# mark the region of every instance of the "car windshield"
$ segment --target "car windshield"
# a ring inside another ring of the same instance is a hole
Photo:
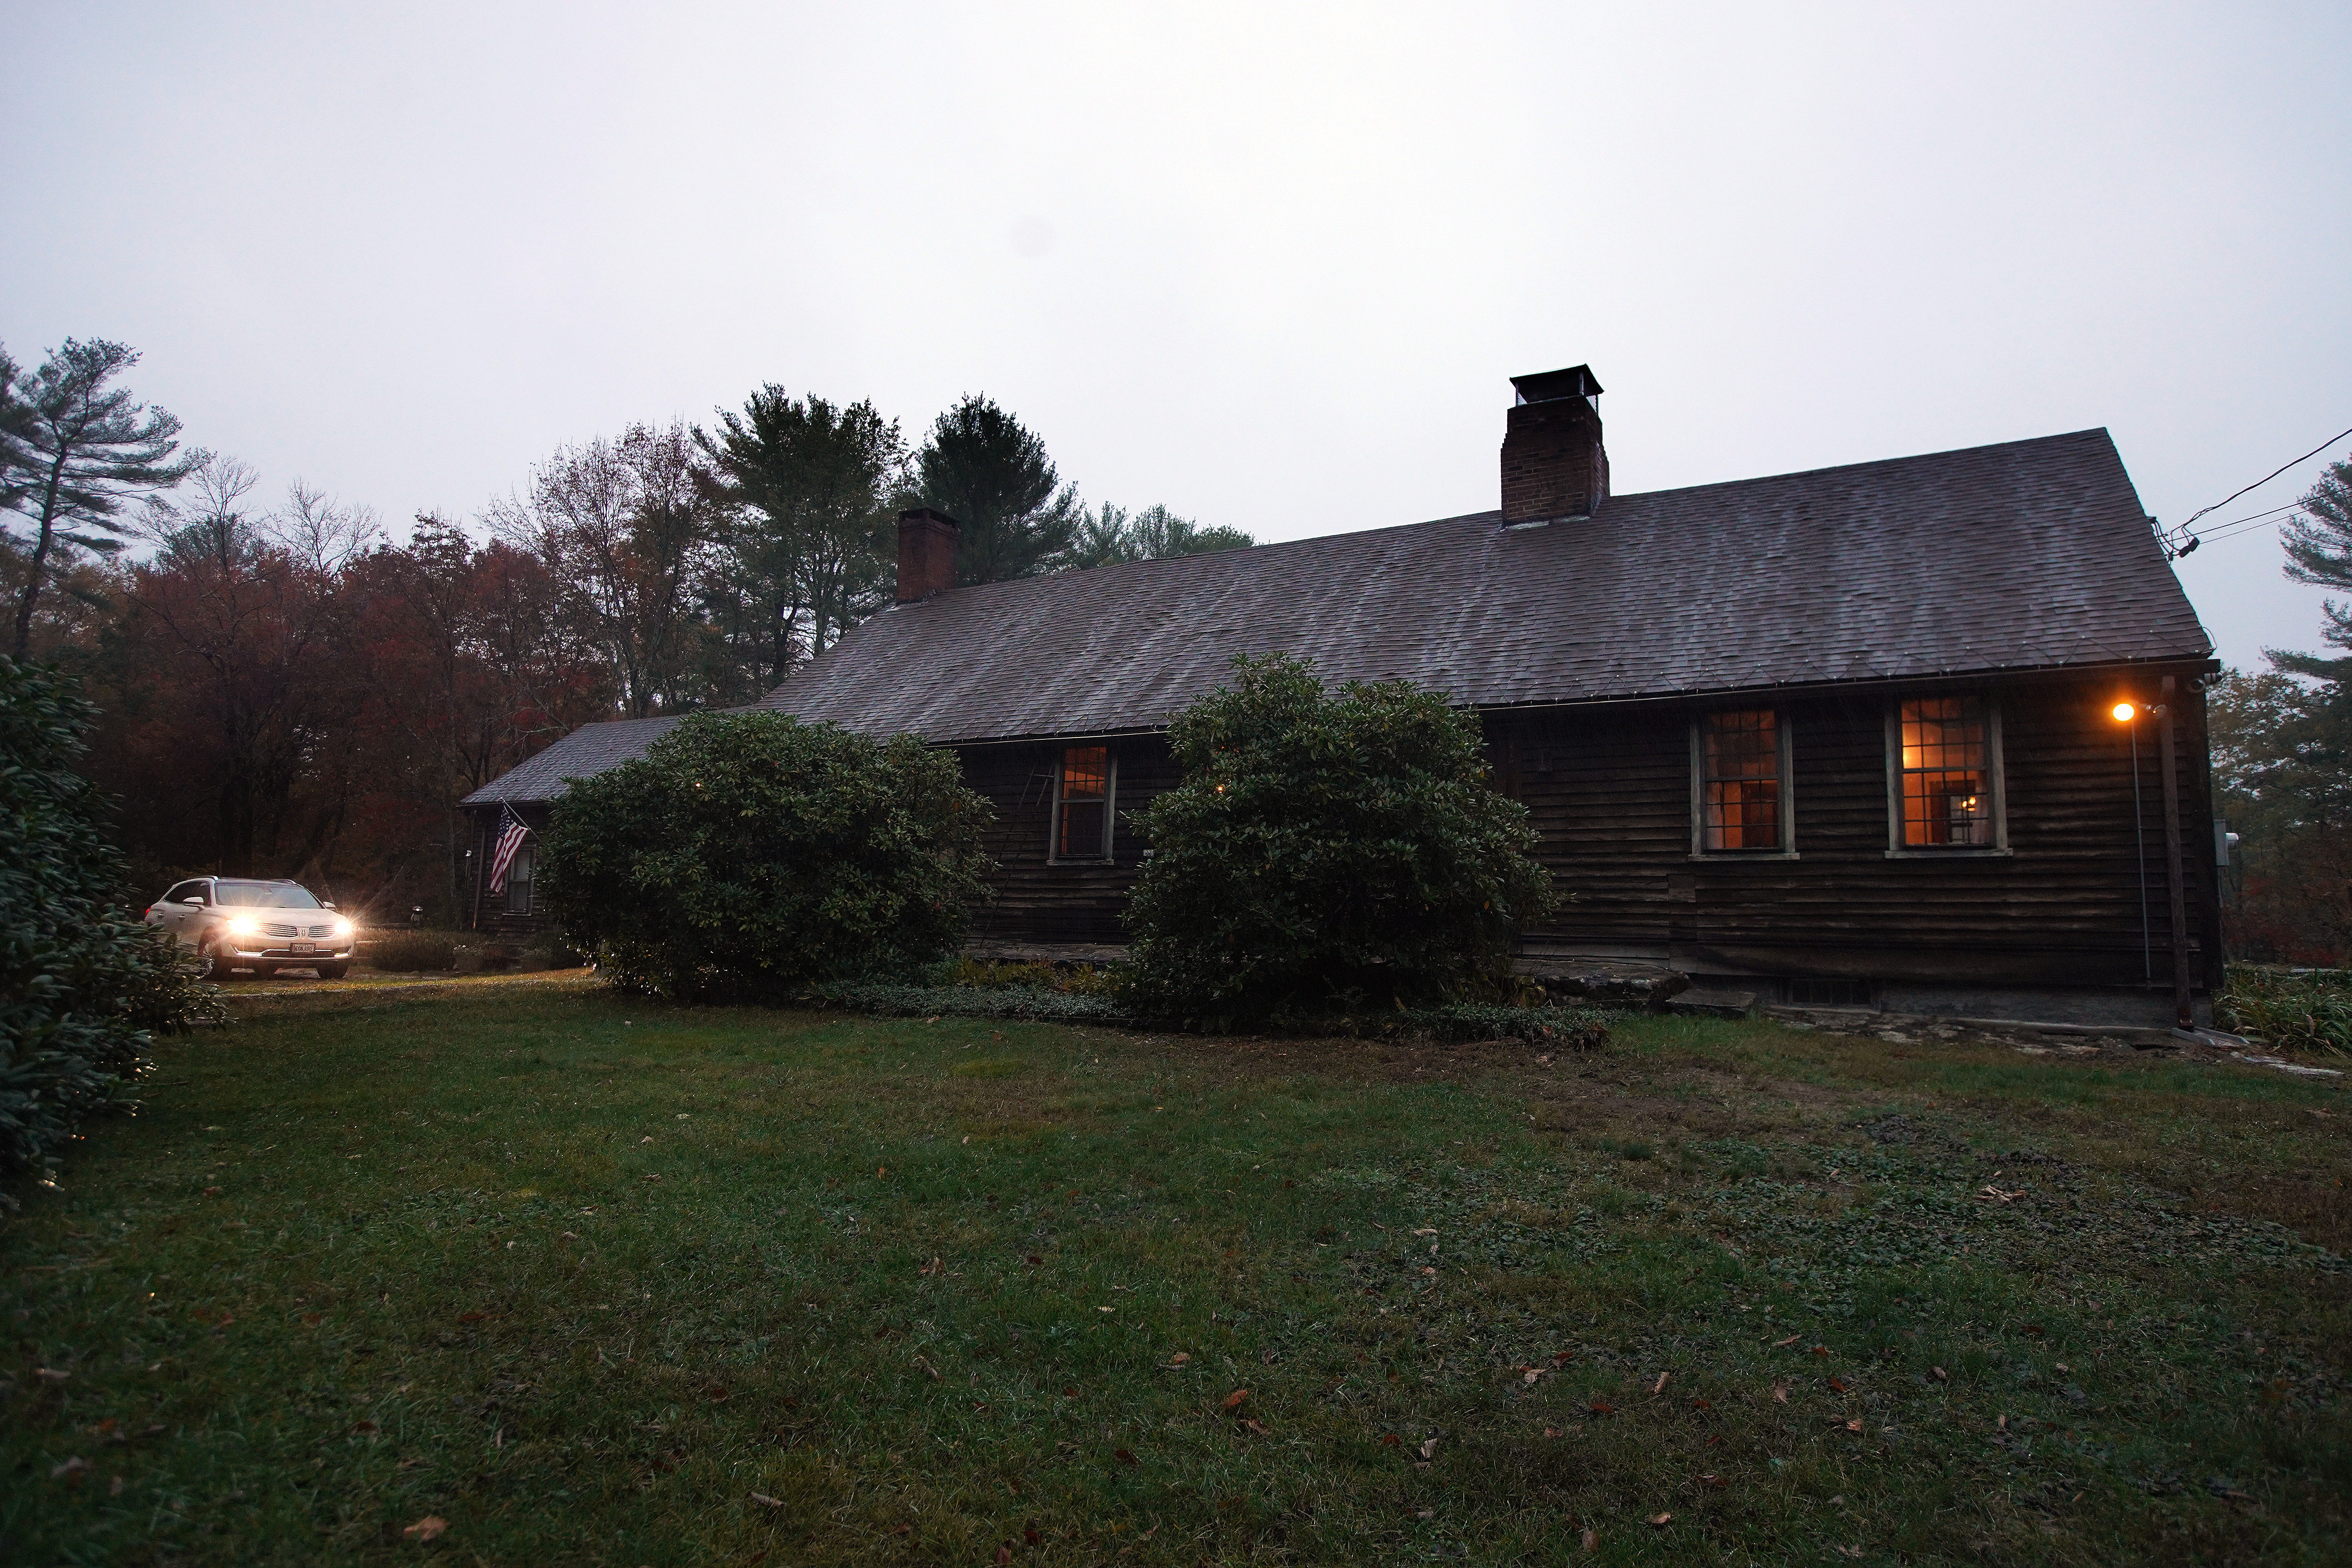
[[[317,909],[320,907],[314,896],[299,885],[289,883],[221,880],[215,884],[215,900],[221,906],[289,909]]]

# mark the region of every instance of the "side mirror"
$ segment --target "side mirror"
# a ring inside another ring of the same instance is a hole
[[[190,897],[180,901],[184,905],[190,907],[200,908],[204,907],[204,900],[197,897]]]
[[[322,901],[320,907],[329,910],[338,910],[338,905],[332,901]]]

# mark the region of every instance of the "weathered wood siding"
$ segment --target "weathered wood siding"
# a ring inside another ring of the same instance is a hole
[[[1498,784],[1526,803],[1562,890],[1575,895],[1546,930],[1528,933],[1531,948],[1653,958],[1703,973],[2010,985],[2138,985],[2149,963],[2158,982],[2169,984],[2170,953],[2157,719],[2140,721],[2140,813],[2145,830],[2149,957],[2144,960],[2128,731],[2107,714],[2118,696],[2156,700],[2155,677],[1920,688],[1908,691],[1790,699],[1775,705],[1790,733],[1795,858],[1692,855],[1691,723],[1710,708],[1767,705],[1755,700],[1486,716]],[[1999,703],[2009,855],[1890,858],[1887,712],[1899,695],[1934,695],[1974,691]],[[2194,984],[2219,980],[2203,701],[2182,669],[2178,750]]]
[[[466,909],[458,912],[461,926],[502,939],[524,939],[544,929],[549,922],[539,907],[535,888],[533,910],[529,914],[508,913],[503,893],[493,894],[488,889],[490,864],[502,816],[499,807],[470,808],[471,893]],[[544,803],[528,803],[516,808],[535,835],[544,830],[551,807]]]
[[[1053,864],[1049,854],[1053,791],[1062,744],[1009,744],[959,748],[965,784],[990,800],[997,814],[987,845],[1001,868],[995,880],[996,899],[975,921],[974,934],[989,940],[1117,945],[1129,940],[1121,917],[1147,847],[1134,828],[1135,816],[1178,778],[1164,737],[1154,735],[1107,741],[1116,760],[1111,861],[1108,863]]]

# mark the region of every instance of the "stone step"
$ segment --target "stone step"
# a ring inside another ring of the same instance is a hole
[[[1692,988],[1674,996],[1666,1003],[1666,1011],[1675,1014],[1744,1018],[1755,1012],[1759,998],[1755,992]]]

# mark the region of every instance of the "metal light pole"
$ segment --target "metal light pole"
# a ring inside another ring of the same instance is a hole
[[[2159,759],[2162,773],[2171,961],[2177,1028],[2188,1031],[2195,1026],[2189,979],[2185,888],[2176,761],[2176,677],[2161,677],[2162,701],[2146,711],[2164,721],[2159,735]],[[2143,937],[2144,975],[2152,981],[2152,958],[2149,942],[2143,816],[2141,809],[2136,722],[2141,710],[2127,701],[2116,704],[2112,717],[2127,726],[2131,744],[2136,843],[2137,847]]]
[[[2163,701],[2155,710],[2164,720],[2160,736],[2160,757],[2163,773],[2168,881],[2177,1028],[2186,1031],[2195,1027],[2188,965],[2188,943],[2181,831],[2179,824],[2176,762],[2176,678],[2168,674],[2161,680]]]

